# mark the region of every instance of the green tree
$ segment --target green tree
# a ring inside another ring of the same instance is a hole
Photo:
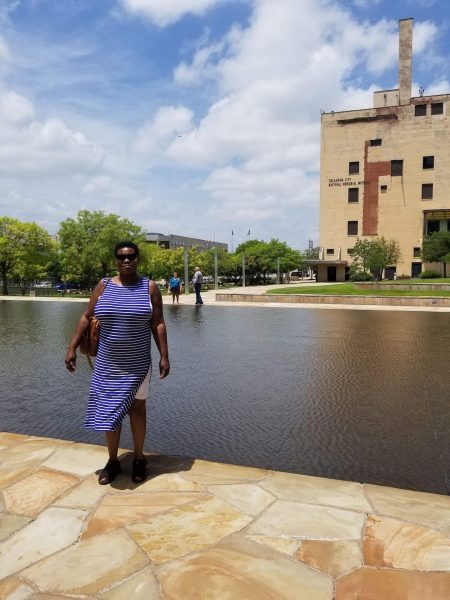
[[[386,240],[384,237],[371,239],[358,239],[353,248],[349,253],[353,257],[352,271],[360,270],[364,273],[371,272],[378,281],[382,278],[384,270],[389,266],[396,266],[401,259],[401,253],[399,243],[395,240]]]
[[[128,220],[113,214],[106,214],[102,211],[95,211],[81,210],[75,219],[69,218],[60,224],[59,234],[61,254],[61,263],[63,270],[63,279],[79,282],[83,287],[90,288],[94,287],[99,278],[106,276],[114,270],[115,264],[113,252],[115,244],[119,241],[125,239],[140,243],[145,241],[145,235],[142,229]]]
[[[3,285],[3,294],[8,296],[8,281],[16,281],[19,285],[23,295],[32,283],[46,275],[46,268],[52,258],[53,245],[50,236],[45,230],[34,223],[23,222],[9,217],[0,217],[0,266]]]
[[[276,272],[277,268],[277,260],[280,259],[280,268],[282,272],[288,271],[295,268],[299,268],[304,261],[304,258],[301,252],[290,248],[287,244],[276,239],[271,239],[270,242],[266,242],[258,240],[250,240],[240,245],[236,249],[236,254],[245,255],[246,259],[246,273],[250,280],[260,279],[261,275],[266,284],[268,274]]]
[[[22,295],[26,293],[35,281],[39,280],[47,276],[47,269],[53,257],[54,250],[54,246],[50,237],[47,231],[34,223],[23,223],[24,237],[23,242],[18,251],[17,258],[14,265],[11,270],[11,279],[19,285]]]
[[[435,232],[424,239],[423,246],[421,254],[424,261],[428,263],[437,262],[441,263],[443,270],[443,276],[447,277],[447,263],[450,263],[450,232],[444,231]]]

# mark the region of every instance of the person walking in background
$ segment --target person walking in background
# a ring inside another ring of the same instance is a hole
[[[174,272],[172,277],[171,277],[169,281],[168,290],[172,295],[172,300],[174,304],[175,301],[175,297],[178,305],[179,302],[179,297],[181,290],[182,284],[181,280],[178,276],[178,272]]]
[[[151,339],[152,335],[160,354],[159,369],[160,379],[165,378],[170,372],[166,328],[164,320],[161,294],[155,281],[138,275],[139,249],[135,242],[125,241],[115,245],[118,275],[102,279],[97,285],[70,341],[65,358],[66,369],[73,373],[76,368],[76,351],[89,324],[89,318],[95,316],[100,322],[99,346],[91,382],[85,427],[105,432],[109,456],[108,462],[100,472],[98,481],[102,486],[109,483],[121,472],[121,465],[117,457],[122,423],[125,416],[129,414],[134,446],[134,459],[132,465],[132,480],[138,484],[146,479],[146,461],[143,451],[146,428],[146,403],[151,373]]]
[[[201,295],[201,291],[203,280],[203,275],[199,267],[197,265],[194,269],[194,274],[192,282],[193,282],[194,288],[196,295],[196,300],[195,304],[203,304],[203,301]]]

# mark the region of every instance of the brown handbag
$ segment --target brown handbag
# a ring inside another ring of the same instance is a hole
[[[91,368],[93,368],[92,362],[90,357],[94,357],[97,355],[99,342],[100,330],[100,321],[94,316],[89,318],[88,326],[83,334],[79,345],[79,349],[81,353],[86,355]],[[97,299],[97,303],[110,279],[109,277],[104,285],[101,293]]]

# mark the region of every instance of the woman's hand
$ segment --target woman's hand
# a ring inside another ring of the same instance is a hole
[[[160,379],[166,378],[170,371],[170,366],[169,359],[167,358],[161,358],[159,362]]]
[[[77,358],[75,349],[69,348],[66,354],[65,359],[65,365],[67,370],[72,373],[75,371],[76,367],[76,360]]]

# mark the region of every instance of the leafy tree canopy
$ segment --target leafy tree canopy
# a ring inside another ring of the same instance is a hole
[[[113,214],[106,214],[102,211],[95,211],[81,210],[75,219],[68,218],[60,224],[59,235],[62,271],[67,280],[78,281],[85,287],[93,287],[100,278],[107,275],[115,269],[114,246],[119,240],[129,240],[138,243],[145,241],[145,235],[142,229],[127,219],[122,219],[118,216]]]
[[[0,217],[0,267],[3,283],[3,294],[8,295],[8,281],[14,281],[19,284],[23,295],[33,282],[46,275],[46,269],[52,258],[54,246],[48,233],[42,228],[34,223],[29,223],[6,217]]]
[[[446,267],[447,263],[450,263],[450,232],[444,231],[435,232],[424,239],[422,251],[422,257],[424,261],[428,263],[437,262],[441,263],[443,266],[443,276],[446,277]]]

